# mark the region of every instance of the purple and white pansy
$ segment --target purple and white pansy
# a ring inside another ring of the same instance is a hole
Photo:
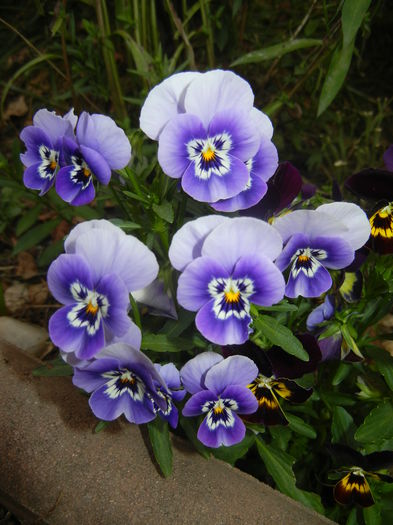
[[[271,141],[273,128],[267,116],[253,107],[254,97],[250,86],[245,80],[229,71],[215,70],[203,74],[190,72],[173,75],[154,88],[148,96],[142,108],[140,122],[142,130],[151,138],[159,142],[158,159],[163,171],[170,177],[180,179],[184,191],[197,200],[210,203],[220,211],[233,211],[248,207],[259,201],[266,192],[266,182],[273,174],[278,164],[277,151]]]
[[[320,206],[315,210],[297,210],[275,220],[273,225],[280,233],[285,246],[276,261],[277,266],[283,271],[290,266],[289,275],[285,291],[286,296],[294,298],[300,295],[304,297],[318,297],[331,288],[332,280],[328,269],[341,269],[347,267],[354,259],[355,251],[363,246],[368,240],[370,233],[370,225],[366,215],[361,208],[354,204],[345,202],[335,202]]]
[[[169,251],[169,257],[173,266],[182,272],[179,278],[177,296],[179,304],[188,310],[197,311],[196,322],[197,329],[209,340],[220,345],[244,343],[248,338],[250,330],[250,303],[268,307],[278,302],[283,298],[285,284],[282,274],[272,261],[280,254],[282,247],[281,237],[273,227],[261,220],[250,218],[236,218],[232,219],[216,216],[207,216],[189,222],[178,231],[173,238]]]
[[[95,177],[103,186],[109,183],[111,176],[111,170],[125,168],[131,159],[131,148],[129,140],[122,129],[118,127],[110,117],[103,115],[95,114],[91,115],[84,111],[80,116],[76,128],[76,141],[65,137],[63,144],[64,163],[56,178],[56,190],[62,199],[76,206],[86,204],[92,201],[96,195],[93,182]]]
[[[167,397],[171,395],[162,377],[148,357],[141,352],[124,343],[117,343],[107,347],[99,359],[95,360],[83,369],[74,369],[73,384],[92,394],[88,403],[96,417],[110,422],[123,414],[129,422],[139,424],[146,423],[155,419],[158,410],[165,414],[168,410]]]
[[[31,189],[40,190],[40,195],[44,194],[51,188],[54,183],[56,174],[59,168],[62,148],[63,137],[74,138],[74,131],[77,119],[72,108],[63,118],[55,113],[44,109],[38,110],[33,118],[33,125],[25,127],[22,131],[20,135],[21,140],[25,143],[27,149],[20,157],[22,162],[26,168],[24,172],[23,181],[25,186]]]
[[[155,363],[154,365],[157,371],[165,382],[167,390],[162,389],[162,385],[156,383],[158,395],[163,397],[166,401],[167,405],[165,409],[159,407],[152,398],[152,401],[155,412],[163,419],[167,421],[173,428],[177,428],[178,418],[178,410],[174,403],[182,401],[186,394],[186,392],[182,387],[180,376],[179,372],[173,363],[169,363],[162,365]]]
[[[40,195],[46,193],[55,182],[56,191],[62,199],[73,205],[81,205],[89,203],[94,199],[95,193],[93,182],[94,176],[102,184],[107,185],[111,177],[111,170],[124,168],[129,162],[131,157],[131,147],[128,139],[123,130],[108,116],[83,112],[78,119],[71,109],[63,118],[45,109],[41,109],[34,115],[33,126],[25,127],[20,136],[25,143],[27,151],[21,155],[21,159],[26,168],[24,175],[24,183],[26,187],[40,190]]]
[[[69,359],[75,364],[80,360],[89,360],[97,356],[104,347],[113,342],[122,341],[139,347],[141,338],[139,330],[128,316],[129,302],[129,293],[149,285],[158,274],[158,265],[154,254],[136,238],[125,234],[121,229],[102,219],[78,225],[71,232],[65,243],[66,253],[58,257],[51,265],[48,272],[48,286],[55,298],[64,305],[49,320],[49,331],[51,339],[63,352],[72,354]]]
[[[180,371],[181,379],[186,390],[191,394],[191,398],[187,401],[181,413],[188,418],[201,415],[205,416],[199,428],[197,437],[206,446],[216,448],[222,445],[231,446],[242,441],[245,435],[246,428],[238,414],[251,414],[257,410],[258,403],[255,397],[247,387],[258,375],[258,368],[252,360],[243,356],[232,356],[225,359],[219,354],[212,352],[204,352],[187,362]]]

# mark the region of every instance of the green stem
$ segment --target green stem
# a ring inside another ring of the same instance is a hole
[[[208,63],[210,68],[214,68],[215,61],[214,52],[214,42],[211,24],[211,21],[209,5],[209,0],[200,0],[200,8],[202,20],[203,25],[206,30],[207,34],[207,38],[206,47],[207,51]]]

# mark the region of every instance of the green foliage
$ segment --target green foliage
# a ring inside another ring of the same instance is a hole
[[[308,355],[301,343],[286,326],[280,323],[273,317],[263,315],[259,315],[258,318],[254,319],[254,325],[258,332],[255,337],[257,339],[259,335],[266,337],[271,343],[279,346],[287,352],[302,360],[307,361],[308,359]]]
[[[170,476],[172,472],[172,464],[173,456],[172,449],[168,427],[168,423],[159,417],[156,417],[153,421],[147,424],[150,440],[155,458],[159,466],[164,477]]]

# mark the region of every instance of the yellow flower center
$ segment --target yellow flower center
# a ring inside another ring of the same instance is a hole
[[[207,150],[206,151],[202,151],[202,156],[204,160],[204,161],[208,162],[214,160],[215,156],[215,151],[209,146]]]
[[[94,305],[90,302],[89,302],[86,308],[86,314],[89,314],[96,315],[99,308],[98,305]]]
[[[236,291],[235,293],[232,289],[230,291],[226,292],[225,293],[225,301],[228,303],[235,303],[239,302],[240,296],[240,291]]]
[[[298,261],[301,262],[307,262],[309,259],[309,257],[305,255],[299,255],[298,257]]]

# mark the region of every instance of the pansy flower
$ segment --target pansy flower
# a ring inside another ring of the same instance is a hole
[[[247,422],[266,425],[287,425],[288,421],[278,399],[282,398],[295,403],[302,403],[306,401],[312,393],[312,389],[305,389],[285,377],[275,376],[269,359],[270,355],[274,355],[275,350],[273,348],[269,356],[265,352],[252,342],[247,342],[244,346],[229,350],[238,355],[246,356],[254,362],[258,370],[258,374],[256,378],[247,385],[255,397],[258,403],[258,409],[253,413],[242,417]],[[309,363],[304,363],[305,366],[315,368],[315,361]],[[300,360],[288,356],[292,363]],[[302,375],[293,373],[296,378]],[[276,364],[276,370],[281,366]]]
[[[362,198],[374,200],[377,203],[370,218],[371,230],[370,244],[372,249],[382,254],[386,254],[393,253],[393,144],[384,153],[383,158],[386,169],[377,169],[367,168],[349,177],[345,182],[345,186],[351,191]]]
[[[159,141],[158,160],[164,172],[172,178],[180,178],[183,190],[197,200],[214,203],[220,201],[217,209],[231,211],[249,206],[261,199],[266,190],[266,180],[274,173],[277,162],[277,152],[270,140],[273,132],[271,123],[267,116],[253,107],[254,96],[248,83],[240,77],[229,71],[215,70],[203,74],[187,72],[175,75],[167,79],[150,92],[142,108],[140,122],[142,130],[150,137]]]
[[[167,412],[167,402],[165,396],[158,392],[158,384],[162,392],[168,393],[166,384],[148,357],[141,352],[126,344],[118,343],[107,347],[100,358],[94,361],[82,370],[74,369],[73,384],[92,394],[89,400],[89,404],[93,412],[99,419],[111,421],[123,414],[129,422],[139,424],[146,423],[156,418],[156,412],[153,403],[163,412]]]
[[[89,203],[94,199],[95,191],[93,181],[95,177],[103,186],[109,183],[111,176],[111,170],[124,168],[129,162],[131,158],[131,148],[129,140],[122,129],[118,127],[110,117],[103,115],[95,114],[91,115],[84,111],[80,116],[76,128],[76,141],[65,137],[63,145],[64,165],[60,170],[56,178],[56,190],[62,199],[75,206]]]
[[[31,189],[40,190],[40,195],[44,194],[51,188],[54,183],[56,174],[59,168],[63,137],[73,138],[77,118],[74,114],[72,108],[64,117],[58,116],[55,112],[51,112],[46,109],[41,109],[34,114],[33,121],[33,125],[24,128],[20,135],[21,140],[25,143],[27,150],[20,157],[22,162],[26,168],[23,177],[23,181],[25,186]]]
[[[158,274],[158,265],[153,253],[136,238],[123,232],[117,227],[104,220],[84,223],[75,227],[70,233],[65,243],[66,254],[60,255],[51,265],[48,272],[48,286],[55,298],[64,306],[53,315],[49,322],[49,332],[52,340],[63,352],[72,353],[77,360],[88,360],[94,357],[107,345],[120,339],[136,346],[136,342],[140,341],[140,332],[128,316],[129,300],[129,293],[149,285]]]
[[[258,405],[255,398],[246,385],[253,381],[258,372],[256,365],[249,358],[242,356],[233,356],[226,359],[214,352],[204,352],[187,362],[180,371],[182,381],[185,388],[192,395],[185,405],[182,412],[184,416],[189,417],[203,415],[204,417],[197,434],[198,439],[206,446],[216,448],[222,445],[231,446],[243,440],[246,431],[245,426],[238,414],[250,414],[256,410]]]
[[[283,276],[273,262],[281,250],[281,239],[277,232],[268,224],[253,218],[241,218],[227,219],[214,216],[208,216],[189,222],[174,235],[169,251],[169,257],[173,266],[182,272],[178,282],[177,298],[180,305],[189,310],[198,312],[195,321],[198,329],[207,339],[217,344],[242,344],[248,339],[250,321],[250,304],[269,306],[280,301],[283,297],[284,283]]]
[[[158,406],[152,398],[152,401],[155,412],[163,419],[167,421],[173,428],[177,428],[178,418],[178,411],[173,401],[179,402],[182,401],[186,394],[186,392],[182,387],[179,372],[173,363],[162,365],[155,363],[154,365],[161,377],[165,382],[167,389],[163,389],[161,385],[157,384],[157,391],[158,395],[164,398],[166,402],[166,408],[163,409]]]
[[[355,204],[344,202],[338,202],[321,205],[315,210],[297,210],[275,220],[273,225],[281,234],[285,247],[275,263],[282,271],[289,267],[289,275],[285,291],[286,296],[294,298],[300,295],[304,297],[317,297],[329,290],[332,284],[332,280],[328,269],[341,269],[349,265],[354,259],[355,251],[365,244],[370,234],[370,227],[366,214]]]

